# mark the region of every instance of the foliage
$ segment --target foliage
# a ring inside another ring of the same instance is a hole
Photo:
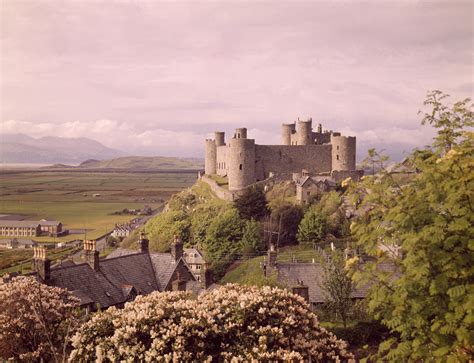
[[[197,300],[182,292],[153,293],[147,296],[140,296],[133,302],[126,304],[123,310],[113,308],[95,315],[73,338],[74,349],[70,357],[71,361],[154,361],[158,360],[173,361],[291,361],[311,360],[316,361],[336,361],[352,359],[352,355],[347,352],[345,343],[320,327],[316,317],[302,298],[280,289],[267,287],[262,288],[228,285],[205,294]]]
[[[211,266],[217,278],[222,277],[226,269],[242,252],[242,246],[241,242],[243,230],[244,222],[240,217],[238,211],[233,208],[224,212],[212,221],[208,229],[206,239],[203,248],[206,259],[211,261]]]
[[[326,236],[327,230],[327,224],[326,219],[322,213],[316,208],[312,207],[305,214],[299,225],[297,234],[297,238],[300,244],[309,244],[316,243],[320,241]]]
[[[206,238],[209,227],[214,219],[218,217],[221,212],[222,214],[225,210],[229,209],[228,205],[220,205],[216,203],[206,203],[208,204],[199,205],[192,211],[191,216],[191,233],[193,244],[200,246],[203,245]]]
[[[106,237],[106,243],[108,247],[116,247],[118,245],[119,241],[119,239],[114,237],[110,235]]]
[[[339,250],[331,251],[329,262],[321,258],[321,263],[324,273],[323,279],[321,284],[322,292],[325,298],[328,309],[341,316],[344,328],[346,327],[348,317],[353,307],[351,296],[354,290],[354,284],[351,278],[348,274],[345,268],[345,260],[343,252]]]
[[[292,204],[288,202],[283,202],[276,205],[272,209],[271,215],[271,219],[275,222],[271,225],[275,227],[276,231],[280,233],[279,240],[279,246],[292,245],[297,243],[297,239],[296,236],[299,225],[303,217],[303,212],[301,207],[297,205]]]
[[[413,153],[407,161],[418,172],[403,186],[385,168],[377,175],[365,177],[361,183],[352,185],[352,191],[360,204],[359,209],[367,212],[354,223],[351,229],[360,247],[374,260],[359,266],[354,259],[347,262],[354,267],[354,278],[362,284],[370,280],[376,282],[371,289],[368,306],[371,313],[395,334],[379,346],[379,353],[384,359],[401,361],[433,358],[451,361],[466,361],[474,358],[473,342],[474,272],[473,262],[474,238],[474,135],[468,128],[473,126],[473,114],[470,100],[465,100],[448,107],[439,102],[446,96],[436,91],[429,94],[425,104],[433,107],[432,112],[425,114],[424,123],[429,123],[438,128],[438,134],[431,147]],[[383,164],[383,158],[372,152],[371,156],[373,163]],[[387,262],[395,265],[396,275],[383,267]]]
[[[342,202],[342,197],[337,191],[332,191],[327,193],[323,193],[319,200],[315,200],[313,205],[309,207],[318,211],[325,217],[327,225],[327,232],[337,237],[343,237],[349,234],[349,223],[345,215],[345,211]]]
[[[156,251],[162,252],[169,251],[170,243],[174,240],[174,236],[180,236],[183,242],[188,242],[190,239],[190,231],[191,223],[188,214],[182,211],[166,211],[149,220],[145,227],[145,230],[150,241],[150,248]]]
[[[256,187],[250,187],[245,190],[234,202],[234,206],[239,212],[241,218],[249,220],[252,219],[260,220],[267,215],[268,215],[269,211],[265,194],[262,188]]]
[[[243,254],[249,256],[253,256],[262,252],[265,251],[266,247],[263,239],[262,238],[262,232],[260,223],[252,219],[253,220],[245,221],[241,243]]]
[[[59,361],[63,359],[66,351],[68,339],[77,327],[79,322],[75,307],[80,303],[78,299],[70,295],[67,290],[42,284],[32,277],[19,276],[8,282],[0,279],[0,359],[5,360],[11,359],[17,361]]]

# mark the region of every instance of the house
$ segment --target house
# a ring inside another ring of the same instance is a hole
[[[200,281],[201,279],[201,271],[203,271],[205,263],[206,263],[201,252],[196,248],[185,248],[184,251],[183,256],[187,264],[190,268],[197,280]]]
[[[46,234],[50,236],[59,236],[63,234],[62,223],[58,221],[50,221],[43,219],[39,221],[39,222],[42,234]]]
[[[25,236],[36,237],[41,234],[41,227],[39,221],[29,221],[23,220],[25,221],[13,220],[0,220],[0,236]]]
[[[36,245],[36,244],[37,243],[30,239],[18,238],[13,238],[9,239],[0,239],[0,248],[13,249],[22,249],[31,248]]]
[[[303,171],[303,175],[296,180],[296,199],[299,203],[304,204],[309,200],[311,196],[325,192],[328,192],[336,189],[336,184],[332,177],[328,175],[326,176],[322,175],[310,176]]]
[[[148,249],[148,241],[142,233],[138,242],[139,246],[138,251],[120,249],[116,250],[105,259],[100,260],[95,241],[84,241],[84,252],[85,262],[78,264],[67,264],[63,266],[51,267],[51,261],[47,258],[45,248],[41,247],[35,248],[33,263],[34,274],[40,280],[46,284],[68,289],[71,293],[80,299],[80,306],[93,311],[99,307],[103,309],[112,306],[121,307],[128,301],[132,301],[138,295],[145,295],[155,291],[191,291],[197,294],[204,290],[212,285],[212,272],[207,270],[201,282],[197,281],[183,257],[183,246],[180,240],[176,239],[172,247],[171,253],[150,253]]]
[[[267,277],[272,273],[276,273],[278,283],[289,288],[292,292],[304,297],[310,304],[313,308],[321,304],[326,302],[325,295],[322,286],[324,278],[324,270],[322,265],[318,262],[303,263],[299,262],[277,262],[278,253],[272,244],[267,254],[266,260],[263,265],[264,273]],[[357,287],[353,292],[351,296],[353,300],[357,300],[365,298],[370,288],[370,283],[361,287]],[[395,277],[398,275],[394,263],[386,263],[378,266]]]
[[[133,229],[133,227],[129,224],[126,224],[122,225],[115,225],[115,227],[111,234],[114,238],[123,238],[128,237]]]

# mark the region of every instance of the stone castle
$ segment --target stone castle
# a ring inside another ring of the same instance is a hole
[[[241,190],[257,182],[265,180],[276,175],[287,175],[289,180],[296,173],[306,172],[312,175],[326,175],[337,182],[348,177],[358,177],[361,172],[356,170],[356,137],[343,136],[338,132],[323,130],[321,124],[317,125],[317,130],[313,131],[311,118],[306,120],[298,120],[293,123],[282,125],[282,145],[262,145],[256,144],[254,139],[247,138],[247,128],[237,128],[233,137],[226,144],[224,132],[215,132],[215,139],[206,139],[205,144],[205,174],[210,175],[228,176],[228,187],[231,192]]]

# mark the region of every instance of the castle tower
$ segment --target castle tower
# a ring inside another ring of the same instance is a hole
[[[216,143],[214,140],[210,139],[206,139],[205,144],[205,174],[209,175],[212,174],[216,174]]]
[[[312,139],[312,118],[307,119],[309,120],[298,120],[296,124],[297,138],[297,145],[307,145],[314,144],[314,143]]]
[[[240,138],[236,137],[232,138],[229,143],[227,158],[229,165],[228,173],[229,185],[229,190],[240,190],[255,182],[255,140],[246,138],[246,129],[241,129],[236,129],[235,137],[240,134]],[[245,134],[241,131],[245,130]]]
[[[241,138],[246,139],[247,137],[247,128],[238,128],[235,130],[235,134],[234,137],[237,138]]]
[[[220,131],[216,131],[215,134],[215,142],[216,146],[221,146],[225,145],[225,133]]]
[[[289,123],[291,124],[282,124],[282,144],[285,145],[291,145],[291,136],[295,131],[295,124],[293,123]]]
[[[356,169],[356,137],[336,136],[331,134],[332,154],[332,170],[343,171],[351,171]]]

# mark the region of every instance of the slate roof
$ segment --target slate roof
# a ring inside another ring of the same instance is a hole
[[[99,262],[99,270],[94,270],[86,263],[79,264],[71,266],[60,267],[51,269],[51,278],[46,282],[50,285],[66,288],[74,293],[82,301],[92,301],[98,304],[103,308],[124,303],[127,299],[128,295],[127,290],[123,287],[132,286],[141,294],[147,294],[159,290],[154,271],[148,254],[144,253],[135,253],[137,254],[102,260]]]
[[[304,285],[308,286],[309,297],[309,301],[313,303],[322,303],[326,300],[321,287],[324,275],[324,271],[320,263],[277,263],[276,267],[277,271],[277,279],[282,283],[290,287],[298,285],[302,281]],[[352,298],[365,298],[371,285],[368,284],[364,286],[356,288],[352,294]],[[395,264],[385,263],[378,266],[379,268],[388,272],[395,272]]]
[[[25,220],[21,221],[9,220],[0,220],[0,227],[9,227],[32,228],[36,228],[41,224],[37,221],[29,221]]]
[[[184,255],[185,261],[189,264],[204,264],[205,262],[203,258],[202,253],[196,248],[185,248],[184,251]]]
[[[50,221],[42,219],[42,220],[39,221],[39,224],[43,226],[43,225],[46,226],[57,226],[62,223],[59,221]]]

